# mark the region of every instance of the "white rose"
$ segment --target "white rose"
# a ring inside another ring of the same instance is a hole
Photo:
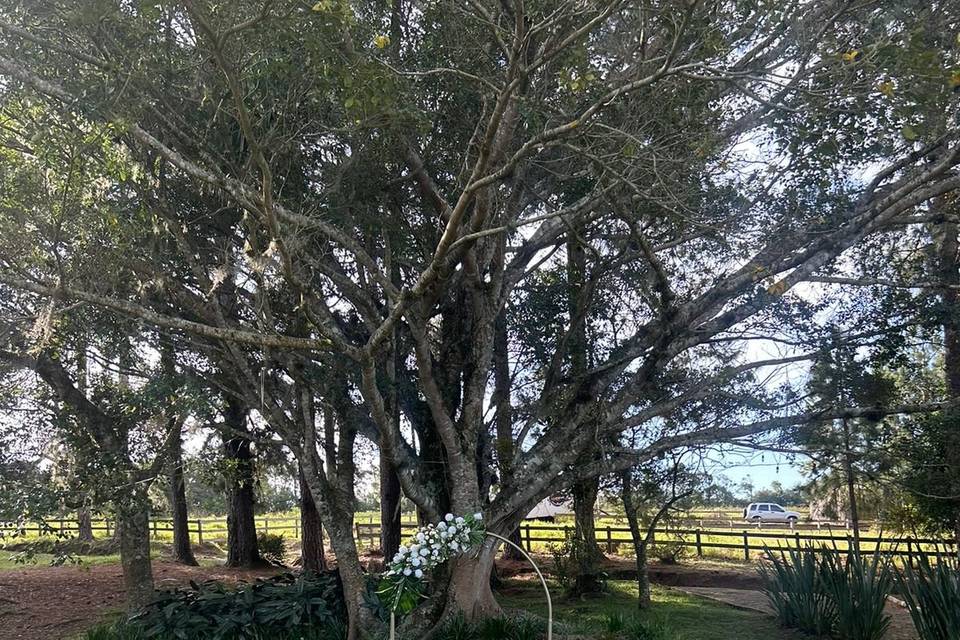
[[[414,574],[416,578],[422,578],[423,574],[422,570],[418,570],[420,569],[416,570]]]
[[[450,522],[454,520],[454,516],[452,514],[448,513],[445,517],[444,519],[448,522]]]
[[[411,559],[411,564],[415,567],[419,566],[421,563],[421,561],[420,557],[415,557]]]
[[[473,515],[474,519],[478,521],[482,521],[483,517],[481,512],[478,512]]]
[[[411,574],[412,572],[410,568],[405,568],[403,571],[403,575],[406,576],[412,575]]]

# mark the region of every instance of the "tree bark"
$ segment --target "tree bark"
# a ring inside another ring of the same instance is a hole
[[[848,494],[849,510],[853,534],[853,540],[854,548],[858,553],[860,550],[860,537],[859,514],[856,492],[856,480],[853,462],[853,453],[851,447],[851,438],[849,421],[846,418],[842,419],[844,442],[844,465],[846,485]]]
[[[402,535],[401,526],[401,491],[400,480],[387,456],[381,450],[379,467],[380,475],[380,500],[381,532],[380,543],[385,563],[388,563],[399,550]]]
[[[942,222],[937,231],[936,242],[940,282],[944,285],[941,294],[944,340],[944,376],[949,399],[955,401],[960,399],[960,235],[957,222]],[[956,496],[960,495],[960,430],[948,427],[947,440],[944,444],[947,458],[945,461],[951,477],[950,495]],[[955,500],[954,531],[957,554],[960,559],[960,500]],[[957,211],[956,201],[948,202],[945,196],[937,204],[953,214]],[[946,424],[957,425],[960,420],[948,420]],[[956,415],[960,409],[953,408],[948,410]]]
[[[577,573],[571,592],[580,595],[599,592],[602,588],[599,565],[605,557],[597,543],[594,517],[596,502],[599,490],[599,477],[574,483],[572,490],[575,522],[575,532],[578,547],[576,555]]]
[[[445,593],[445,603],[440,622],[435,628],[439,628],[444,621],[460,615],[469,620],[500,615],[501,609],[494,596],[491,588],[490,579],[494,564],[496,552],[498,545],[489,537],[483,544],[476,556],[463,556],[451,562],[450,571]]]
[[[170,502],[173,534],[173,554],[175,562],[190,566],[198,566],[192,550],[189,528],[188,511],[185,489],[182,455],[182,439],[179,433],[170,438],[170,445],[168,453],[168,497]]]
[[[176,355],[172,344],[169,339],[163,338],[160,345],[161,368],[170,388],[164,411],[164,415],[168,431],[171,435],[166,453],[167,491],[170,506],[173,534],[173,554],[175,562],[190,566],[198,566],[192,551],[190,536],[182,457],[182,431],[183,421],[176,408],[176,395],[180,385],[176,368]]]
[[[153,600],[155,593],[150,553],[149,528],[149,501],[146,494],[146,489],[138,486],[132,489],[125,495],[116,499],[115,504],[122,570],[125,589],[127,611],[133,613],[142,608]]]
[[[85,542],[92,542],[94,539],[92,527],[92,519],[88,501],[88,496],[84,495],[83,500],[83,504],[79,510],[77,515],[78,527],[78,540]],[[77,379],[76,387],[82,393],[86,393],[88,380],[87,365],[86,344],[85,340],[81,340],[76,353]]]
[[[318,573],[326,569],[321,518],[301,466],[299,468],[300,503],[301,545],[301,567],[304,572]]]
[[[509,483],[513,475],[514,444],[512,404],[510,391],[511,385],[509,362],[509,339],[505,307],[497,317],[494,327],[493,365],[494,381],[494,395],[496,410],[495,419],[496,441],[495,446],[500,475],[499,482],[501,487]],[[522,554],[515,548],[504,544],[503,557],[512,560],[524,560]],[[522,544],[520,528],[518,527],[507,536],[517,547]]]
[[[78,540],[85,542],[93,542],[94,538],[92,527],[92,518],[90,508],[85,505],[79,509],[77,513],[78,535]]]
[[[246,431],[247,410],[239,400],[228,396],[225,404],[224,413],[225,426],[230,430],[225,436],[225,456],[228,463],[228,498],[229,502],[227,522],[228,534],[228,549],[226,567],[254,567],[262,563],[258,548],[254,509],[255,505],[253,458],[250,439],[239,435]]]
[[[636,502],[632,485],[632,479],[630,471],[621,472],[621,496],[635,553],[635,561],[637,573],[638,597],[638,608],[643,609],[649,608],[651,604],[651,596],[647,556],[647,548],[648,540],[647,536],[642,534],[637,511],[638,507]]]

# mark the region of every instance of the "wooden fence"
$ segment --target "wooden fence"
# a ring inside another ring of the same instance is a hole
[[[852,547],[852,534],[834,535],[805,534],[798,531],[786,533],[745,530],[735,532],[698,529],[669,528],[654,530],[653,544],[668,543],[695,550],[698,557],[702,557],[710,550],[735,551],[749,562],[752,553],[788,548],[809,548],[821,553],[833,549],[845,550]],[[871,552],[877,549],[890,556],[913,558],[949,553],[955,542],[943,539],[906,537],[860,536],[861,549]],[[573,527],[524,523],[520,528],[521,545],[528,551],[535,551],[534,544],[545,550],[547,545],[561,542],[573,532]],[[597,542],[610,555],[616,554],[621,545],[628,545],[632,553],[632,537],[628,527],[601,526],[597,528]],[[355,534],[361,546],[379,547],[380,524],[357,523]],[[416,530],[416,525],[402,525],[403,533],[411,533]]]
[[[779,548],[812,548],[819,551],[830,549],[846,550],[852,546],[851,532],[840,534],[828,529],[802,534],[800,524],[793,530],[772,527],[770,523],[763,524],[761,528],[740,521],[739,530],[735,531],[685,524],[678,527],[662,528],[654,530],[654,545],[667,543],[694,550],[700,558],[715,552],[728,556],[733,555],[749,560],[751,554]],[[884,553],[900,557],[934,556],[941,553],[949,553],[956,543],[952,540],[899,536],[862,535],[860,548],[870,552],[878,549]],[[550,544],[562,542],[573,530],[572,526],[526,522],[520,526],[522,544],[529,551],[547,551]],[[0,522],[0,537],[14,533],[40,535],[53,534],[74,535],[78,528],[75,520],[58,519],[22,526]],[[596,529],[598,543],[610,554],[616,554],[623,545],[632,552],[632,538],[628,527],[599,525]],[[228,533],[224,519],[194,519],[189,521],[189,532],[196,543],[224,539]],[[294,538],[300,538],[300,523],[298,518],[264,518],[255,519],[258,532],[288,535]],[[355,535],[361,547],[379,547],[380,523],[358,521],[355,525]],[[173,531],[172,520],[152,519],[149,526],[152,538],[172,538]],[[96,535],[112,536],[116,525],[108,519],[93,522],[92,528]],[[404,535],[413,534],[418,526],[413,522],[405,522],[401,525]],[[817,527],[807,523],[807,529]]]

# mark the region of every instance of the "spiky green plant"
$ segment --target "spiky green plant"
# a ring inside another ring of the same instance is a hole
[[[626,619],[622,613],[616,612],[608,614],[605,624],[606,631],[613,634],[621,632],[625,628],[627,623]]]
[[[452,618],[441,627],[434,637],[437,640],[538,640],[544,636],[544,628],[542,621],[524,616],[506,616],[492,617],[474,621],[467,620],[461,615]]]
[[[677,637],[676,633],[662,620],[646,620],[636,618],[627,622],[624,635],[627,640],[671,640]]]
[[[101,624],[87,630],[80,638],[80,640],[142,640],[143,636],[139,627],[118,622],[107,624]]]
[[[855,549],[843,554],[834,549],[823,553],[819,559],[821,568],[821,583],[824,593],[834,605],[833,636],[846,640],[881,640],[889,626],[892,619],[885,612],[886,600],[892,589],[894,581],[892,566],[889,557],[877,552],[865,554]]]
[[[935,563],[931,563],[927,556],[921,555],[915,568],[909,562],[898,576],[899,592],[906,603],[914,624],[921,640],[960,640],[960,563],[957,559],[939,555]]]
[[[776,551],[766,550],[771,562],[761,564],[759,569],[763,582],[763,589],[775,612],[776,616],[782,625],[816,635],[827,635],[833,627],[836,616],[836,605],[825,595],[822,584],[822,566],[813,548],[801,549],[792,549]]]

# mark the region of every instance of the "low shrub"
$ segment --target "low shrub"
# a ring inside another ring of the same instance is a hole
[[[283,566],[285,561],[286,551],[286,541],[283,535],[272,534],[264,532],[260,532],[257,536],[258,549],[262,558],[267,561],[273,564]]]
[[[898,577],[898,585],[900,594],[906,603],[916,629],[921,640],[960,640],[960,560],[940,555],[935,563],[931,563],[927,556],[920,556],[916,568],[908,563]]]
[[[667,565],[677,565],[689,552],[689,548],[684,544],[684,540],[681,539],[676,541],[668,541],[650,545],[647,556],[655,558],[661,563]]]
[[[336,574],[327,573],[319,575],[281,575],[233,589],[216,582],[191,583],[191,588],[163,592],[158,599],[130,621],[140,629],[145,640],[191,639],[202,640],[258,640],[265,637],[282,638],[285,632],[296,632],[295,637],[337,638],[332,632],[342,629],[345,612],[342,589]],[[308,630],[313,636],[303,635]]]
[[[143,640],[143,635],[139,626],[126,624],[122,622],[106,624],[99,625],[88,630],[81,636],[79,640]]]
[[[678,636],[664,621],[658,620],[650,620],[634,619],[627,622],[623,636],[628,640],[672,640]]]

